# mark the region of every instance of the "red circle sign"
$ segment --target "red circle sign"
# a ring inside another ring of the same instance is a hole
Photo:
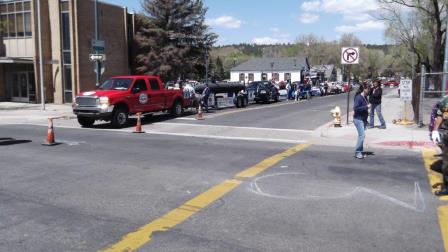
[[[353,48],[347,48],[343,53],[343,61],[347,63],[352,63],[357,61],[359,55],[357,50]]]

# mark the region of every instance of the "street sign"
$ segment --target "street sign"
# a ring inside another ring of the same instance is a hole
[[[100,62],[106,61],[106,55],[104,54],[90,54],[89,57],[90,60],[93,61],[102,61]]]
[[[101,40],[98,40],[92,39],[92,52],[96,53],[97,54],[104,53],[105,47],[105,41]]]
[[[400,97],[401,101],[412,101],[412,80],[408,79],[404,79],[400,81],[400,87],[399,85],[400,91]]]
[[[341,64],[359,64],[359,48],[357,47],[344,47],[342,48],[341,59]]]

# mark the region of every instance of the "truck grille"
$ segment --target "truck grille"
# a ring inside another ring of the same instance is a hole
[[[80,106],[92,107],[97,106],[97,98],[95,97],[76,97],[76,103]]]

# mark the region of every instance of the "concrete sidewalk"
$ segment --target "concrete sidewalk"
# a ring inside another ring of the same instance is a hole
[[[46,109],[42,111],[41,104],[20,103],[10,102],[0,102],[0,124],[5,124],[42,123],[46,123],[49,117],[66,116],[73,116],[71,104],[46,104]]]
[[[393,120],[404,119],[404,104],[400,99],[397,92],[392,91],[383,96],[382,103],[382,110],[383,116],[386,122],[387,129],[379,129],[378,127],[371,129],[367,129],[365,144],[366,152],[370,148],[414,149],[418,150],[422,148],[432,148],[436,147],[430,140],[427,125],[420,129],[416,124],[408,125],[400,125],[391,123]],[[354,147],[357,140],[357,131],[352,121],[352,112],[349,118],[349,125],[346,125],[346,115],[342,119],[343,127],[339,128],[335,128],[332,123],[323,126],[316,130],[314,134],[314,141],[319,144],[326,145],[350,146]],[[424,106],[424,111],[428,111],[423,116],[423,123],[428,124],[430,116],[430,109],[435,101],[427,100]],[[410,101],[407,106],[407,114],[406,119],[410,120],[414,117]],[[378,118],[375,114],[375,125],[379,126],[380,123]]]

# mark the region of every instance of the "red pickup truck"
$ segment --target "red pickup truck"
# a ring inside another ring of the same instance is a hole
[[[96,120],[110,121],[114,127],[120,128],[126,126],[128,121],[128,116],[141,112],[142,114],[169,110],[173,116],[180,116],[188,102],[184,100],[183,89],[175,89],[167,90],[158,76],[118,76],[109,79],[100,86],[97,90],[84,92],[77,95],[73,106],[73,111],[77,116],[78,122],[85,127],[91,127]]]

